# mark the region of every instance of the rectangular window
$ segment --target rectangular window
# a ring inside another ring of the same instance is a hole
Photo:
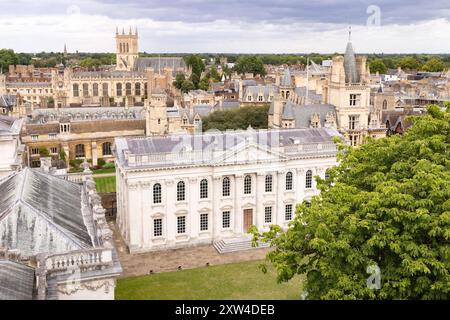
[[[292,220],[293,206],[292,204],[287,204],[289,205],[285,205],[285,220],[288,221]]]
[[[57,154],[58,152],[58,148],[56,147],[50,147],[50,153],[53,154]]]
[[[222,228],[230,228],[230,211],[223,211],[222,216]]]
[[[162,219],[158,218],[160,219],[154,219],[153,230],[153,235],[154,237],[158,237],[162,236]]]
[[[350,106],[360,106],[361,94],[350,94]]]
[[[265,223],[272,223],[272,207],[265,207]]]
[[[349,118],[349,128],[350,130],[354,130],[358,129],[359,125],[359,115],[350,115]]]
[[[200,231],[207,231],[208,229],[208,214],[200,214]]]
[[[39,153],[39,149],[37,148],[31,148],[31,154],[34,155],[38,155]]]
[[[57,135],[56,133],[49,133],[48,135],[49,139],[56,139]]]
[[[37,141],[38,139],[38,135],[31,135],[31,140],[33,141]]]
[[[182,234],[186,232],[186,217],[184,216],[178,216],[177,219],[177,232],[178,234]]]

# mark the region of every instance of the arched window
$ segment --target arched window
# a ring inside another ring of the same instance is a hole
[[[204,199],[208,198],[208,181],[206,179],[202,179],[200,183],[200,199]]]
[[[293,176],[292,172],[288,172],[286,173],[285,184],[286,190],[292,190],[293,188]]]
[[[226,176],[223,180],[222,185],[222,194],[224,197],[229,196],[230,196],[230,179],[227,177]]]
[[[75,83],[74,85],[73,83],[73,96],[75,97],[79,97],[79,85]]]
[[[185,183],[183,181],[179,181],[177,185],[177,201],[184,201],[185,199]]]
[[[112,155],[111,147],[111,143],[110,142],[106,142],[102,144],[102,152],[103,156],[110,155]]]
[[[244,179],[244,194],[251,194],[252,190],[252,179],[248,174]]]
[[[312,172],[313,171],[309,170],[306,172],[305,187],[308,188],[312,188]]]
[[[77,144],[75,147],[75,155],[77,158],[81,157],[85,157],[85,151],[84,144]]]
[[[153,203],[161,203],[162,201],[162,195],[161,184],[157,183],[153,185]]]
[[[116,95],[118,96],[122,96],[122,83],[117,83],[116,86]]]
[[[89,87],[87,83],[84,83],[83,86],[83,97],[88,97],[89,95]]]
[[[135,83],[135,96],[140,96],[141,94],[141,84],[139,83]]]
[[[103,83],[102,86],[102,91],[103,91],[102,93],[104,97],[107,97],[109,95],[108,92],[108,83]]]
[[[268,174],[270,175],[266,175],[265,180],[265,192],[272,192],[272,175]]]
[[[131,96],[132,92],[131,91],[131,87],[132,89],[131,83],[126,83],[126,96]]]
[[[382,109],[385,110],[387,109],[387,100],[384,100],[382,104]]]

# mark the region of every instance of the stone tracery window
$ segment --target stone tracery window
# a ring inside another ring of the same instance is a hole
[[[112,155],[111,144],[110,142],[106,142],[102,144],[102,152],[103,156],[107,155],[109,155],[107,156]]]

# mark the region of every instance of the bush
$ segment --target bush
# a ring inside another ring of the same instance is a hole
[[[105,164],[101,167],[104,169],[113,168],[115,168],[115,164],[113,162],[109,162]]]
[[[98,168],[99,166],[100,168],[104,166],[106,163],[106,162],[103,158],[99,158],[97,161]]]
[[[41,157],[48,157],[50,154],[48,149],[44,147],[39,149],[39,153]]]

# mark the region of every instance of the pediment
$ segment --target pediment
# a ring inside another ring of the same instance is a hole
[[[224,153],[220,156],[213,160],[218,163],[230,164],[237,163],[256,162],[279,161],[286,158],[285,156],[279,153],[257,144],[251,144],[239,145],[232,149]]]

